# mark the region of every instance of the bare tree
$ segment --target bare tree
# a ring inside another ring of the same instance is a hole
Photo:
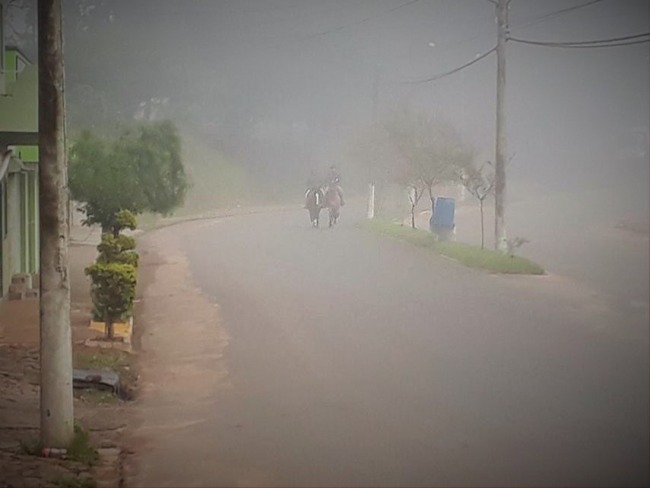
[[[495,180],[494,170],[491,162],[489,161],[477,168],[473,167],[467,168],[460,172],[460,179],[465,188],[479,201],[481,221],[481,248],[484,249],[484,201],[486,197],[494,192]],[[486,164],[490,169],[486,170]]]
[[[408,112],[404,112],[389,121],[386,126],[389,139],[395,146],[400,157],[395,164],[399,182],[411,189],[414,198],[410,198],[411,202],[412,224],[414,228],[414,216],[415,208],[426,189],[432,202],[434,197],[434,187],[442,183],[455,180],[458,174],[462,169],[470,167],[474,154],[473,149],[461,139],[459,135],[450,124],[430,118],[424,115],[416,115]]]
[[[416,228],[415,219],[415,210],[421,198],[424,193],[424,190],[420,184],[419,186],[417,180],[409,184],[409,196],[411,219],[411,226],[414,230]]]

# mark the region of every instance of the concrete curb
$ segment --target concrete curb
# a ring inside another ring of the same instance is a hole
[[[133,235],[141,235],[161,229],[184,223],[195,221],[215,219],[226,218],[236,216],[241,216],[268,213],[293,211],[291,210],[302,209],[302,204],[262,207],[243,207],[239,209],[225,209],[221,211],[199,214],[167,219],[162,219],[151,226],[138,229]]]

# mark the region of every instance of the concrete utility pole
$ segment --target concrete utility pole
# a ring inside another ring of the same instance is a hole
[[[496,112],[496,143],[495,166],[495,249],[507,253],[507,238],[505,222],[506,176],[505,170],[506,146],[505,92],[506,76],[505,67],[505,47],[508,30],[508,7],[511,0],[497,0],[498,39],[497,44],[497,83]]]
[[[67,206],[68,202],[67,179],[67,166],[65,146],[64,85],[61,0],[38,0],[39,116],[39,203],[41,227],[40,240],[40,295],[41,439],[43,447],[67,448],[73,437],[73,406],[72,353],[70,319],[70,285],[68,269],[68,245]]]
[[[381,69],[380,65],[378,63],[375,67],[373,80],[372,93],[372,120],[373,126],[376,126],[378,115],[379,89]],[[375,198],[376,186],[375,188],[376,181],[372,180],[369,184],[368,204],[367,211],[367,219],[374,219],[375,215]]]

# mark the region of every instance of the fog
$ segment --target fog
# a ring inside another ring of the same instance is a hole
[[[180,126],[189,149],[185,162],[193,182],[187,205],[189,212],[256,201],[300,201],[311,172],[321,175],[332,162],[340,166],[347,195],[365,195],[367,179],[356,158],[373,149],[358,143],[360,133],[404,110],[448,121],[475,150],[477,163],[495,160],[496,60],[495,52],[464,69],[431,82],[421,81],[452,71],[490,50],[496,43],[495,9],[491,1],[297,0],[233,1],[86,1],[64,1],[68,119],[72,131],[89,127],[101,132],[136,118],[172,118]],[[649,213],[649,52],[647,43],[605,48],[572,48],[540,46],[508,41],[506,49],[507,227],[511,235],[524,235],[532,241],[526,251],[556,272],[545,242],[563,241],[557,262],[582,251],[587,234],[579,229],[588,221],[602,228],[600,240],[622,222],[647,233]],[[511,36],[523,40],[557,42],[611,39],[649,32],[648,3],[640,0],[582,2],[517,0],[509,5]],[[630,282],[629,274],[621,271],[617,280],[599,280],[611,288]],[[643,296],[647,294],[647,272],[631,280]],[[584,268],[590,273],[603,256],[594,254]],[[408,207],[405,195],[395,194],[400,206]],[[637,249],[631,262],[641,258]]]
[[[347,169],[354,166],[346,149],[356,130],[405,106],[449,120],[472,143],[483,158],[494,158],[496,58],[494,54],[455,74],[430,83],[408,83],[454,69],[493,47],[497,41],[494,8],[488,1],[306,1],[278,0],[256,1],[161,1],[66,2],[67,84],[71,105],[79,103],[81,87],[88,86],[119,111],[104,116],[112,121],[130,119],[142,101],[165,100],[165,115],[191,124],[236,159],[244,160],[266,178],[291,177],[293,186],[308,174],[308,167],[336,163]],[[596,49],[562,49],[509,42],[507,48],[507,87],[506,104],[508,153],[512,158],[508,179],[534,183],[550,189],[617,187],[648,178],[648,44]],[[648,31],[648,7],[645,1],[601,1],[576,10],[548,16],[575,1],[513,1],[510,11],[511,32],[514,37],[545,41],[579,41],[619,37]],[[647,203],[647,188],[634,188],[640,206]]]
[[[138,214],[138,287],[132,341],[137,354],[138,402],[89,406],[97,418],[118,412],[121,473],[124,486],[432,486],[648,486],[648,370],[650,171],[650,91],[649,8],[646,0],[511,0],[510,39],[506,44],[506,237],[526,245],[513,251],[541,265],[528,275],[512,275],[508,266],[521,261],[410,232],[411,219],[428,231],[431,203],[426,192],[411,215],[405,183],[387,170],[376,184],[378,219],[368,221],[366,208],[371,172],[399,158],[384,130],[398,113],[432,118],[474,150],[442,154],[473,154],[476,165],[495,159],[496,105],[495,1],[488,0],[63,0],[66,114],[69,144],[86,128],[108,139],[133,122],[172,119],[182,136],[183,162],[192,186],[174,218]],[[435,187],[432,196],[455,196],[453,241],[493,248],[495,211],[491,194],[483,207],[456,182]],[[323,207],[319,228],[303,208],[308,178],[322,176],[332,163],[340,167],[346,202],[335,226]],[[0,0],[6,8],[4,40],[36,61],[36,0]],[[409,139],[422,155],[436,145],[426,136]],[[620,39],[622,46],[595,47],[589,42]],[[93,230],[69,249],[90,244]],[[625,40],[646,33],[640,44]],[[501,272],[488,271],[494,257]]]

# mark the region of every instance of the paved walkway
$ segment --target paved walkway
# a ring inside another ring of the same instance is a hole
[[[99,452],[99,463],[92,468],[78,463],[23,454],[21,444],[37,441],[40,420],[39,405],[39,300],[35,298],[18,301],[0,301],[0,420],[0,487],[23,486],[31,487],[54,486],[55,481],[72,483],[74,479],[94,478],[99,488],[118,487],[122,476],[120,466],[120,436],[123,429],[124,405],[118,404],[100,405],[75,399],[75,418],[85,429],[90,431],[91,440]],[[71,322],[73,343],[77,346],[86,339],[98,335],[87,327],[92,307],[89,292],[89,282],[84,273],[84,268],[93,262],[96,256],[96,245],[99,241],[99,230],[73,226],[69,251],[69,268],[71,283]]]

